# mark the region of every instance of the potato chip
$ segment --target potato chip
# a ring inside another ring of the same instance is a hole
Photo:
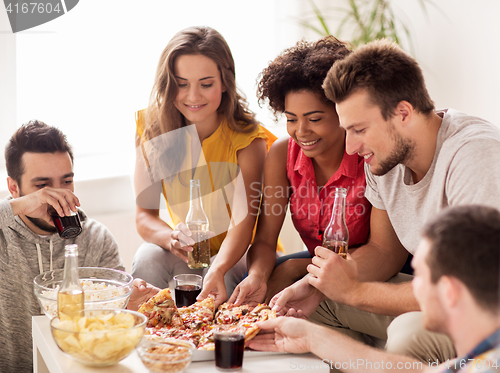
[[[78,339],[72,334],[68,335],[64,338],[64,342],[70,346],[71,347],[77,349],[81,349],[81,346]]]
[[[117,362],[130,353],[135,347],[143,336],[144,328],[133,329],[135,322],[135,318],[131,313],[121,312],[117,313],[111,312],[109,313],[65,321],[54,320],[53,328],[53,335],[58,345],[62,350],[81,362],[87,362],[93,365],[106,365]]]

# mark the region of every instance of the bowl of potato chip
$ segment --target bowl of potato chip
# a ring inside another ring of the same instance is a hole
[[[84,309],[121,309],[126,308],[133,288],[133,277],[129,274],[125,272],[109,268],[91,267],[80,267],[78,270],[79,278],[84,291],[85,299]],[[63,279],[64,273],[63,269],[48,271],[35,277],[34,282],[34,291],[41,307],[43,313],[51,319],[57,316],[57,294]]]
[[[138,355],[146,368],[152,373],[178,373],[182,372],[188,367],[192,360],[192,355],[195,347],[192,343],[179,340],[165,340],[161,341],[144,339],[137,348]]]
[[[53,337],[58,347],[66,354],[80,363],[91,366],[109,366],[117,363],[129,355],[136,347],[141,340],[143,336],[147,318],[143,315],[137,312],[129,310],[122,310],[102,309],[100,310],[84,310],[72,318],[61,320],[57,317],[51,320],[50,326]]]

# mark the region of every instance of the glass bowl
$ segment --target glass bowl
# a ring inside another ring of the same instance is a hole
[[[182,341],[162,341],[148,340],[144,339],[137,348],[138,355],[146,368],[152,373],[161,373],[165,372],[174,373],[178,373],[182,372],[188,367],[192,360],[192,355],[195,348],[191,343]]]
[[[133,277],[128,273],[114,269],[94,267],[82,267],[78,269],[80,280],[84,289],[85,299],[84,309],[121,309],[126,308],[133,288]],[[37,297],[42,310],[50,319],[54,318],[57,314],[57,293],[63,279],[64,269],[60,269],[46,272],[35,277],[34,282],[34,291]]]
[[[138,312],[129,310],[120,310],[103,309],[99,310],[85,310],[72,319],[61,321],[58,317],[51,319],[50,326],[53,337],[58,347],[66,354],[78,362],[90,366],[109,366],[117,363],[129,355],[136,347],[141,340],[143,336],[147,318]]]

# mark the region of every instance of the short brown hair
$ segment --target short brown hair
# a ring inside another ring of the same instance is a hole
[[[442,212],[425,227],[423,234],[431,243],[431,248],[426,258],[431,274],[431,282],[436,283],[441,276],[452,276],[461,281],[468,289],[478,304],[491,311],[495,314],[499,313],[500,222],[500,212],[494,208],[476,205],[451,207]]]
[[[285,50],[268,65],[259,75],[259,79],[257,95],[260,103],[267,101],[275,116],[285,111],[285,97],[288,93],[306,90],[313,92],[323,101],[331,106],[335,105],[325,95],[322,85],[327,73],[335,61],[345,58],[351,52],[349,44],[340,41],[331,35],[314,42],[300,41],[294,46]]]
[[[7,174],[20,185],[21,179],[24,172],[24,166],[22,162],[22,157],[26,152],[41,153],[67,152],[73,164],[73,155],[71,147],[67,141],[66,136],[58,128],[50,126],[39,120],[33,120],[22,125],[13,135],[9,141],[5,149],[5,155]]]
[[[430,114],[434,109],[434,104],[427,91],[422,72],[416,61],[395,44],[385,40],[377,40],[359,48],[346,58],[335,63],[328,73],[323,86],[327,97],[336,103],[342,102],[357,90],[363,89],[367,91],[372,102],[380,108],[382,116],[386,120],[391,118],[398,103],[404,100],[410,103],[414,109],[426,115]]]

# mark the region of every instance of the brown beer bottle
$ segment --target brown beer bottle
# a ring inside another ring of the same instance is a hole
[[[188,252],[188,267],[192,269],[199,269],[208,268],[210,265],[210,252],[209,227],[209,221],[203,209],[201,194],[200,181],[199,179],[190,180],[190,207],[186,219],[186,224],[193,235],[190,237],[196,242],[193,246],[193,251]]]
[[[327,248],[342,256],[346,260],[348,250],[349,234],[345,219],[345,212],[346,196],[347,192],[345,188],[335,188],[335,195],[334,204],[332,210],[331,218],[328,225],[323,234],[323,247]]]

